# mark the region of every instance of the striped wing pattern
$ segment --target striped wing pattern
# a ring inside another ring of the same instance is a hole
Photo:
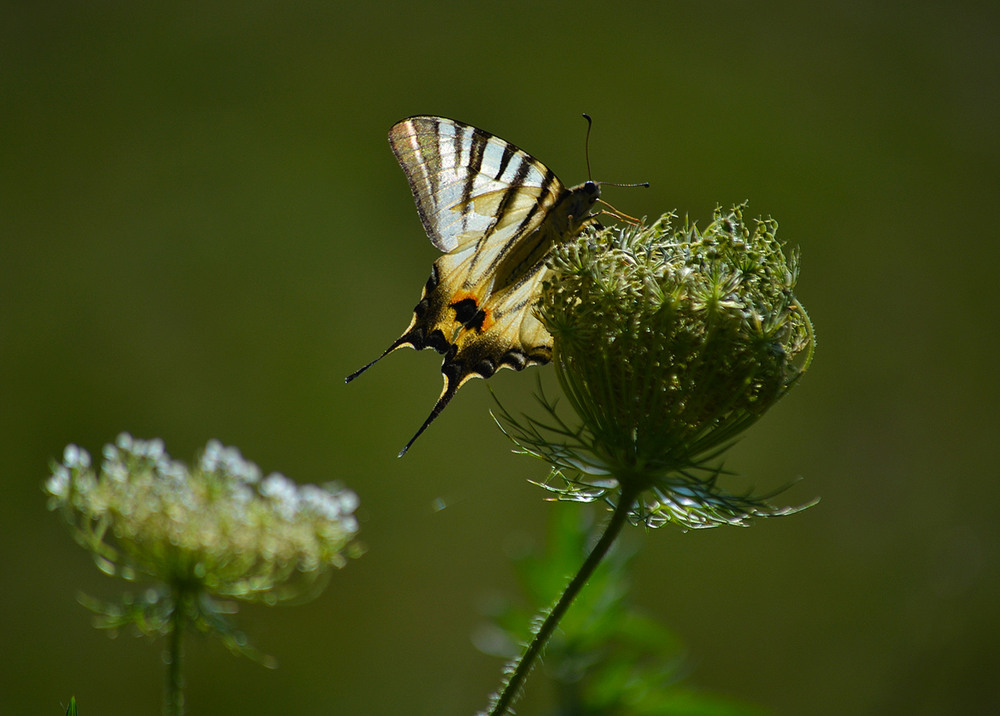
[[[393,126],[389,134],[390,144],[409,181],[420,219],[433,245],[445,253],[436,260],[408,327],[379,357],[347,378],[348,382],[389,353],[405,346],[419,350],[430,347],[443,354],[443,389],[428,418],[399,454],[403,455],[470,378],[489,378],[500,368],[520,369],[551,360],[552,337],[532,312],[544,273],[544,258],[553,244],[571,239],[593,220],[588,213],[599,196],[599,188],[591,181],[568,190],[546,166],[515,146],[476,127],[441,117],[421,116],[405,119]]]

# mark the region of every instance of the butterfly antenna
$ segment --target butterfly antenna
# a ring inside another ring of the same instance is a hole
[[[589,156],[589,140],[592,127],[592,118],[588,113],[581,114],[588,124],[585,140],[585,156],[588,174],[588,180],[592,180],[592,174]],[[594,183],[600,186],[612,186],[626,188],[635,188],[640,187],[649,188],[649,182],[631,183],[616,183],[600,181]],[[601,202],[606,204],[608,202]]]
[[[624,188],[650,188],[650,182],[628,183],[618,183],[606,182],[602,181],[596,183],[602,186],[612,186]]]
[[[588,181],[592,180],[592,175],[589,157],[589,139],[592,127],[592,119],[590,115],[584,112],[582,115],[587,122],[587,129],[585,137],[585,157],[588,175]]]

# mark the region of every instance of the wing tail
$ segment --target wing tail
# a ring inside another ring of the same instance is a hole
[[[459,390],[470,378],[483,377],[474,371],[464,370],[459,364],[446,362],[442,367],[442,373],[444,377],[444,385],[441,393],[428,416],[420,427],[398,454],[398,458],[404,456],[412,445],[440,414]]]
[[[345,383],[349,383],[353,380],[358,377],[383,358],[397,349],[405,346],[416,347],[408,330],[408,332],[395,341],[376,358],[349,375],[345,379]]]
[[[387,354],[384,353],[368,363],[359,369],[349,375],[345,379],[345,383],[349,383],[363,373],[377,362]]]
[[[417,439],[441,413],[457,392],[457,387],[452,387],[446,377],[444,390],[432,409],[429,415],[417,431],[400,451],[396,457],[400,457],[404,456],[412,445]]]

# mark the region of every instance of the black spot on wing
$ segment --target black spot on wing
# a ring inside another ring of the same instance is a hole
[[[493,360],[489,358],[485,358],[477,363],[473,371],[485,379],[489,378],[496,372],[497,367]]]
[[[468,320],[463,323],[463,328],[467,330],[473,330],[479,333],[483,333],[483,327],[486,317],[486,313],[480,309]]]
[[[435,329],[425,338],[424,345],[419,348],[428,347],[432,347],[437,353],[443,354],[452,349],[453,346],[440,329]]]
[[[502,363],[517,371],[523,370],[529,363],[528,359],[524,352],[518,349],[512,349],[505,354],[502,359]]]
[[[512,348],[504,354],[500,361],[501,365],[508,367],[516,371],[520,371],[531,365],[543,365],[551,362],[551,346],[536,346],[528,353],[518,348]]]
[[[465,298],[450,304],[450,307],[455,310],[456,320],[461,323],[464,324],[471,320],[479,310],[477,302],[472,298]]]

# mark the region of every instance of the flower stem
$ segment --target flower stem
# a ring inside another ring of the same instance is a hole
[[[187,612],[186,595],[183,589],[175,588],[173,596],[174,608],[171,617],[171,629],[169,637],[169,650],[167,654],[167,674],[164,707],[163,712],[165,716],[182,716],[184,712],[183,680],[181,668],[182,656],[182,639],[185,627],[185,619]]]
[[[489,712],[489,716],[504,716],[512,705],[534,663],[571,604],[604,558],[626,522],[627,517],[635,503],[637,493],[624,488],[620,499],[613,512],[611,517],[600,538],[575,575],[565,588],[527,647],[517,661],[501,692],[496,698]]]

